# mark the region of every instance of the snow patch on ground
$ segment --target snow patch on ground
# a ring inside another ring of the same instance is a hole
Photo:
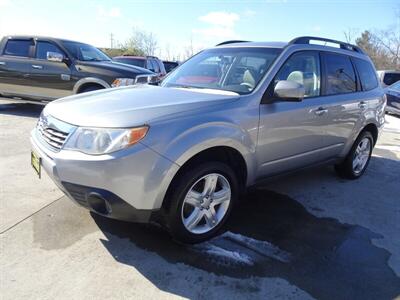
[[[394,152],[400,152],[400,146],[388,145],[378,145],[374,147],[378,149],[388,150]]]
[[[230,232],[226,232],[223,237],[230,239],[255,252],[263,256],[268,256],[275,259],[286,263],[290,261],[290,254],[287,252],[282,250],[278,247],[266,241],[262,241],[238,234]]]
[[[221,257],[237,264],[249,265],[250,266],[254,264],[253,260],[247,254],[234,251],[223,248],[219,246],[214,245],[208,242],[207,242],[200,247],[197,247],[198,249],[199,250],[213,256]]]
[[[234,266],[241,265],[252,266],[256,264],[257,260],[264,259],[274,259],[284,263],[290,262],[291,254],[282,250],[278,247],[266,241],[259,240],[255,239],[235,233],[227,232],[207,242],[193,246],[194,251],[203,253],[217,263],[221,264]]]
[[[385,117],[385,121],[384,130],[390,132],[400,132],[400,118],[394,117],[395,116],[386,115]]]

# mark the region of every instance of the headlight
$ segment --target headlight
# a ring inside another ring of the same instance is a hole
[[[116,78],[112,83],[112,87],[116,87],[132,85],[135,83],[135,79],[129,78]]]
[[[87,154],[96,155],[111,153],[128,147],[136,143],[146,136],[149,126],[142,126],[144,127],[139,127],[127,129],[94,128],[89,128],[81,127],[77,128],[70,138],[69,138],[64,146],[64,149],[80,151]]]

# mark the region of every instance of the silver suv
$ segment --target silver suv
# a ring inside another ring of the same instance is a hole
[[[158,86],[144,85],[92,92],[60,99],[47,105],[31,135],[32,149],[32,164],[38,173],[44,168],[66,195],[80,205],[103,216],[137,222],[155,222],[164,225],[174,238],[182,242],[195,243],[211,238],[221,229],[242,192],[261,179],[322,163],[333,163],[339,175],[352,179],[359,178],[366,169],[380,130],[384,124],[385,96],[378,83],[374,66],[362,50],[355,46],[337,41],[311,37],[300,37],[288,43],[227,42],[201,52],[176,69]],[[339,45],[338,47],[318,45],[313,40]]]

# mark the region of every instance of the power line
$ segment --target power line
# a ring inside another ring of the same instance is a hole
[[[113,49],[114,47],[114,37],[113,33],[110,33],[110,48]]]

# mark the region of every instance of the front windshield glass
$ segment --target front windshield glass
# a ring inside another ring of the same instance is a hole
[[[107,61],[111,60],[108,56],[98,49],[93,46],[87,44],[67,41],[64,41],[63,44],[68,51],[74,58],[79,60],[82,61]]]
[[[397,91],[400,92],[400,81],[397,81],[397,82],[393,84],[388,88],[393,89]]]
[[[145,59],[129,58],[119,57],[115,57],[117,58],[113,58],[113,60],[118,62],[127,64],[140,67],[143,68],[145,68]]]
[[[244,94],[251,93],[264,76],[272,63],[280,53],[282,49],[268,48],[216,48],[201,52],[190,59],[176,70],[162,82],[162,86],[169,87],[196,88],[203,88],[223,90]]]

